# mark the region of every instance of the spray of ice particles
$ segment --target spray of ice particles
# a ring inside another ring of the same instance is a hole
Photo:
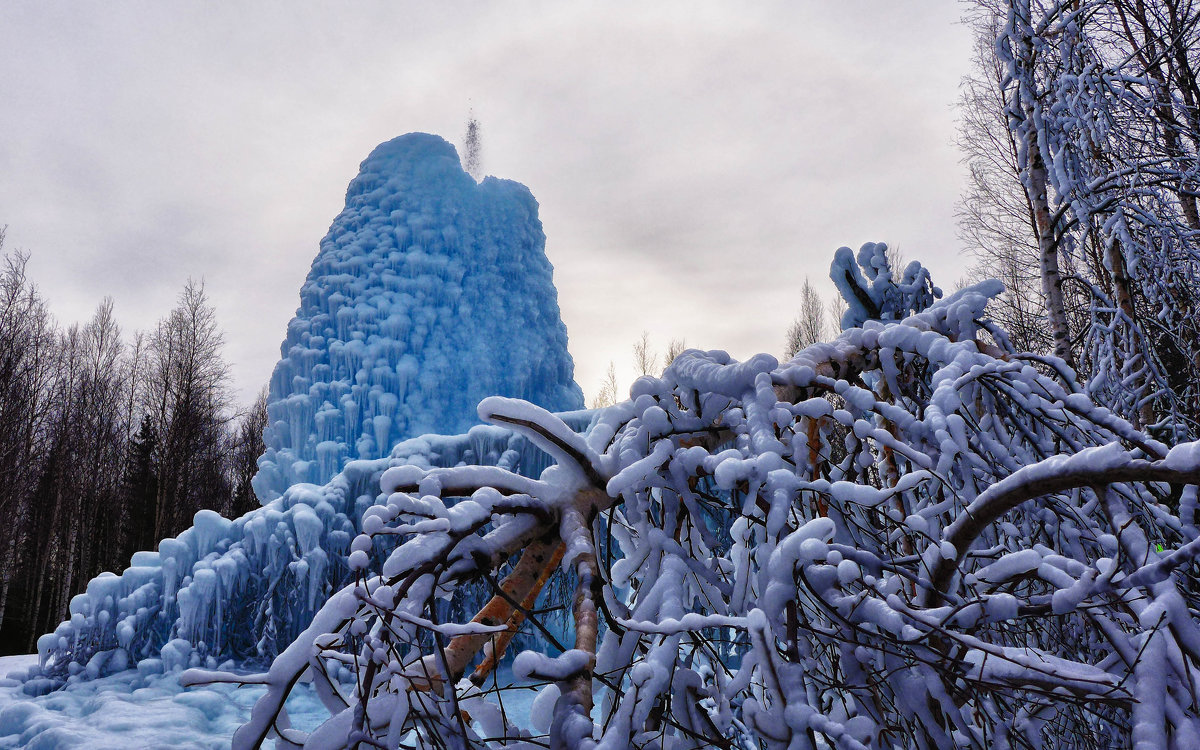
[[[347,191],[345,209],[334,219],[300,293],[300,306],[291,322],[269,385],[269,421],[254,487],[262,503],[268,502],[297,482],[324,484],[350,460],[383,457],[403,439],[428,433],[459,434],[477,423],[476,404],[489,395],[517,396],[556,412],[583,407],[560,315],[536,200],[523,184],[491,177],[478,182],[463,169],[453,146],[435,135],[412,133],[381,144],[367,157]]]

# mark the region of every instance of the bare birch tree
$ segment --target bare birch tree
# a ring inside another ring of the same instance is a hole
[[[801,289],[800,302],[800,310],[787,332],[784,356],[785,360],[790,359],[803,348],[829,337],[830,332],[826,317],[826,307],[807,277]]]
[[[658,371],[658,356],[651,346],[649,340],[649,335],[647,331],[643,331],[640,338],[633,346],[633,353],[635,376],[655,375]]]

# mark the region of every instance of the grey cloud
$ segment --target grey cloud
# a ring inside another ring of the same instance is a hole
[[[945,284],[960,274],[952,219],[961,174],[951,139],[956,81],[968,64],[969,34],[955,24],[957,4],[939,3],[776,3],[747,10],[731,3],[431,4],[408,3],[200,5],[125,3],[52,7],[19,2],[0,9],[0,115],[0,222],[9,223],[11,243],[33,251],[32,270],[63,319],[85,318],[104,294],[113,295],[127,328],[148,327],[167,310],[187,275],[206,278],[226,330],[242,399],[248,399],[270,373],[303,276],[359,162],[376,143],[412,129],[460,139],[469,105],[483,122],[485,170],[526,183],[539,200],[581,385],[592,391],[611,357],[623,368],[631,344],[645,328],[661,346],[672,336],[740,355],[778,349],[804,275],[823,280],[833,248],[870,240],[893,240],[927,261]],[[751,290],[754,307],[733,301]]]

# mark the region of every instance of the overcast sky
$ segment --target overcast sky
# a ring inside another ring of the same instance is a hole
[[[762,350],[779,354],[806,275],[829,294],[828,263],[837,246],[884,240],[931,267],[936,281],[950,287],[966,268],[955,234],[954,209],[965,174],[953,143],[958,81],[968,68],[970,37],[954,0],[754,3],[592,3],[6,2],[0,5],[0,225],[8,224],[8,248],[31,252],[30,270],[60,321],[86,320],[103,296],[112,296],[125,330],[150,327],[169,310],[188,276],[204,279],[226,334],[239,401],[247,401],[267,380],[320,239],[343,205],[345,187],[374,145],[408,131],[433,131],[460,145],[471,107],[483,127],[483,171],[526,184],[538,199],[579,383],[591,397],[611,359],[628,388],[632,344],[645,329],[660,349],[676,337],[697,348],[723,348],[740,358]]]

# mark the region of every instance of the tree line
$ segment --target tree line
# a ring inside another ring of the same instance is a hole
[[[639,339],[632,345],[633,365],[633,378],[659,374],[674,361],[677,356],[687,348],[685,338],[672,338],[666,350],[661,356],[650,343],[650,333],[644,330]],[[603,380],[589,403],[590,408],[604,408],[625,399],[614,360],[610,360]]]
[[[964,79],[959,140],[968,168],[968,187],[960,206],[960,237],[979,257],[978,276],[1001,279],[1008,291],[991,311],[1017,350],[1056,355],[1076,372],[1090,395],[1133,423],[1169,440],[1200,433],[1200,177],[1200,8],[1191,0],[1107,0],[1103,2],[1032,0],[974,0],[968,18],[977,36],[973,71]]]
[[[69,600],[100,572],[124,570],[136,550],[154,550],[158,541],[188,528],[196,511],[209,508],[232,518],[258,505],[249,486],[262,448],[262,430],[266,423],[265,392],[250,409],[235,411],[230,394],[228,365],[223,356],[223,336],[202,283],[188,280],[173,308],[152,330],[123,335],[110,298],[103,299],[88,322],[66,326],[57,322],[26,271],[27,253],[3,253],[0,268],[0,516],[5,522],[0,531],[0,653],[25,653],[35,648],[37,636],[50,631],[67,616]]]

